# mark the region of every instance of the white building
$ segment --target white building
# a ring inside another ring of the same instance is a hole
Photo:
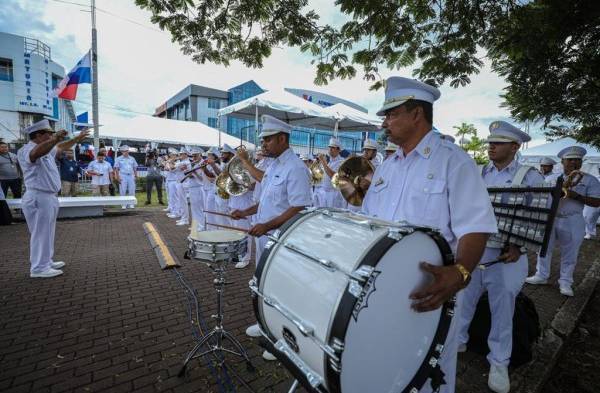
[[[53,97],[53,89],[65,75],[65,70],[61,65],[52,61],[50,47],[39,40],[0,32],[0,138],[7,142],[27,141],[25,136],[21,134],[21,130],[33,123],[42,119],[47,118],[56,123],[55,127],[71,130],[72,124],[75,120],[75,116],[71,102]]]

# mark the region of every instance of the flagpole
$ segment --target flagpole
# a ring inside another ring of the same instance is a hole
[[[95,151],[97,152],[99,148],[99,121],[98,98],[98,81],[97,58],[97,42],[96,17],[95,0],[91,0],[92,31],[92,51],[91,55],[92,69],[92,101],[93,123],[94,130],[93,134]]]

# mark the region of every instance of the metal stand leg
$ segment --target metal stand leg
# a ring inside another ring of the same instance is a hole
[[[299,384],[298,380],[294,380],[294,381],[288,392],[288,393],[292,393],[295,392],[299,385]]]
[[[254,371],[254,367],[241,343],[230,333],[223,328],[223,295],[225,283],[225,271],[224,264],[232,261],[227,262],[220,262],[217,266],[212,269],[216,276],[213,281],[217,295],[217,314],[211,316],[216,320],[216,325],[211,331],[204,335],[191,351],[188,354],[178,375],[182,377],[185,373],[187,364],[193,359],[209,354],[213,354],[218,366],[223,366],[225,361],[224,354],[227,353],[242,357],[246,362],[249,371]],[[228,349],[223,346],[224,341],[229,341],[233,346],[235,350]],[[198,355],[197,352],[205,345],[209,348]],[[213,338],[217,341],[214,345],[209,342]]]

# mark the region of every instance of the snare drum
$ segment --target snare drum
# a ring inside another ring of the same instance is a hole
[[[419,262],[424,261],[440,266],[454,263],[449,245],[437,231],[373,219],[343,210],[327,209],[311,209],[300,213],[272,236],[263,252],[250,286],[254,296],[255,313],[263,334],[268,342],[267,347],[309,391],[356,393],[375,392],[417,392],[431,375],[442,353],[454,311],[455,298],[440,309],[425,313],[412,311],[409,294],[432,279],[419,268]]]
[[[247,250],[247,236],[244,232],[228,230],[210,230],[212,231],[193,232],[188,238],[188,249],[187,254],[189,258],[196,259],[208,262],[220,262],[237,260],[240,255],[244,255]]]

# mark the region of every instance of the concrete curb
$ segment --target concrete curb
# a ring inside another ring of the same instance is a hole
[[[153,224],[149,222],[145,222],[143,225],[144,230],[151,245],[155,253],[160,265],[163,270],[168,268],[179,267],[180,265],[178,260],[173,254],[169,248],[164,242],[161,237],[158,231]]]
[[[527,367],[514,378],[511,391],[515,393],[540,393],[544,385],[549,378],[559,356],[563,350],[564,344],[575,328],[597,285],[600,280],[600,258],[596,258],[589,269],[581,283],[576,288],[576,295],[566,300],[555,315],[550,325],[542,334],[541,340],[534,348],[534,359]]]

